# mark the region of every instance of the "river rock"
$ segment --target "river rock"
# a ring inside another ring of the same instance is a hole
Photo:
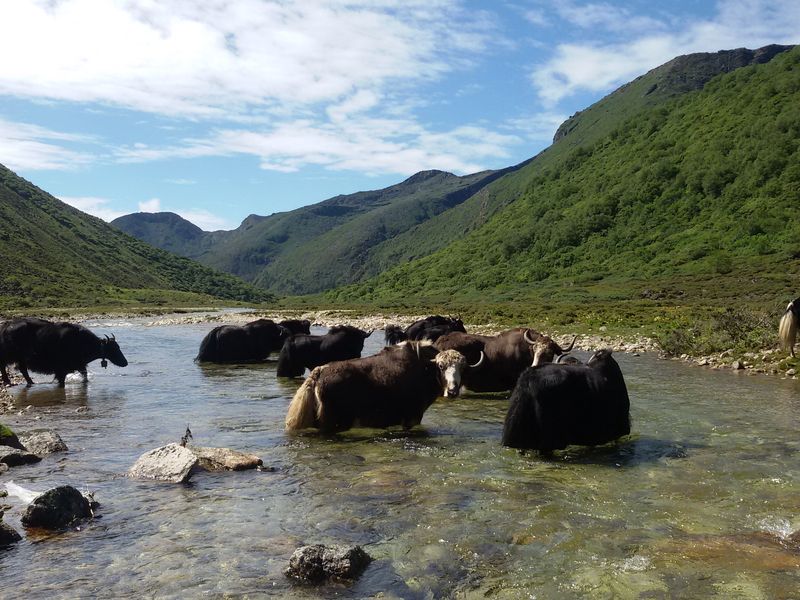
[[[740,361],[736,360],[731,364],[731,368],[734,370],[741,370],[745,368],[744,364]]]
[[[20,441],[15,433],[11,429],[4,425],[0,424],[0,446],[6,446],[22,450],[27,450]]]
[[[133,478],[157,480],[178,483],[186,482],[198,467],[199,463],[199,458],[194,452],[176,443],[172,443],[142,454],[128,472],[128,476]]]
[[[4,473],[4,472],[8,471],[9,467],[4,463],[0,463],[0,474]],[[0,492],[0,497],[4,496],[3,495],[3,493],[1,490]]]
[[[10,467],[33,463],[41,461],[41,457],[27,451],[7,446],[0,446],[0,463],[3,463]]]
[[[22,524],[28,527],[38,527],[48,529],[60,529],[68,526],[75,521],[93,516],[89,500],[74,487],[66,485],[50,489],[40,495],[29,504],[21,519]]]
[[[8,525],[0,521],[0,547],[9,545],[18,541],[22,539],[18,532]]]
[[[240,470],[253,469],[263,464],[263,461],[257,456],[225,448],[197,447],[193,446],[189,449],[199,458],[199,467],[207,471],[224,471],[229,470],[236,471]]]
[[[20,440],[24,446],[28,451],[40,456],[58,452],[63,452],[68,450],[67,446],[55,431],[44,429],[38,429],[20,434]]]
[[[303,546],[296,549],[290,558],[289,565],[285,572],[286,576],[305,582],[317,583],[330,578],[351,580],[357,577],[369,564],[373,559],[359,546],[346,547],[342,546],[327,546],[318,544]]]

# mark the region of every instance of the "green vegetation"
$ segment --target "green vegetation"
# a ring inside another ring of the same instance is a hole
[[[5,261],[0,276],[0,310],[7,310],[64,306],[93,308],[103,306],[211,304],[221,302],[261,302],[272,300],[273,296],[227,274],[216,272],[192,261],[150,246],[110,226],[63,203],[0,165],[0,253]]]
[[[644,325],[661,312],[659,328],[689,326],[717,317],[728,307],[768,310],[774,319],[797,290],[800,271],[800,219],[797,194],[800,187],[800,48],[778,55],[770,63],[742,68],[712,80],[702,91],[685,94],[638,113],[595,141],[572,149],[559,160],[535,161],[493,185],[522,189],[518,198],[500,210],[484,225],[439,252],[390,270],[373,279],[326,293],[323,300],[334,304],[371,303],[398,307],[410,295],[429,305],[444,304],[527,306],[519,311],[539,322],[550,318],[587,324],[630,319]]]

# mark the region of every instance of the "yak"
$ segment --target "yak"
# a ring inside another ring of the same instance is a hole
[[[552,361],[554,357],[570,352],[574,346],[575,337],[568,348],[563,349],[549,337],[527,328],[515,328],[493,336],[489,336],[452,332],[440,337],[434,345],[441,350],[454,349],[465,355],[470,360],[474,360],[482,350],[486,356],[481,369],[472,369],[465,373],[464,380],[465,387],[474,392],[499,392],[513,389],[520,374],[529,366]]]
[[[289,333],[289,335],[302,334],[310,334],[310,330],[311,322],[306,319],[301,320],[295,319],[286,319],[288,320],[283,320],[278,323],[279,326],[285,328]]]
[[[781,348],[790,351],[791,356],[795,357],[794,347],[798,329],[800,322],[800,298],[797,298],[788,304],[784,314],[780,321],[779,328],[779,337]]]
[[[366,339],[372,332],[367,332],[352,326],[344,325],[332,327],[325,335],[313,335],[299,334],[288,337],[281,348],[277,367],[277,377],[298,377],[302,376],[306,368],[310,369],[334,361],[345,360],[360,357]]]
[[[569,445],[593,446],[606,443],[630,433],[630,402],[622,372],[610,349],[596,351],[585,365],[546,364],[527,368],[521,375],[513,392],[502,435],[502,444],[512,448],[537,450],[545,455]]]
[[[22,317],[3,322],[0,326],[0,377],[6,386],[10,387],[11,383],[6,369],[7,365],[22,362],[23,366],[20,370],[29,387],[33,382],[24,366],[26,358],[31,355],[36,332],[40,327],[52,323],[47,320],[34,317]]]
[[[226,325],[216,327],[209,332],[201,342],[195,362],[232,363],[254,362],[266,360],[270,353],[279,351],[285,341],[290,335],[290,330],[286,327],[275,323],[269,319],[258,319],[242,326]]]
[[[53,322],[32,318],[13,319],[4,325],[0,334],[2,344],[12,361],[16,363],[28,386],[34,384],[29,375],[28,370],[54,375],[60,387],[64,387],[67,374],[77,371],[87,380],[86,365],[97,359],[101,359],[101,366],[106,367],[107,361],[124,368],[128,363],[114,337],[101,339],[84,326],[65,322]]]
[[[441,336],[454,331],[467,333],[462,320],[456,317],[445,317],[437,315],[433,315],[417,321],[416,321],[403,330],[403,329],[396,325],[388,325],[385,329],[385,343],[389,345],[397,344],[405,340],[418,341],[424,340],[435,341]]]
[[[428,342],[403,342],[399,345],[385,348],[377,354],[369,357],[334,362],[315,368],[297,391],[290,405],[286,419],[286,430],[299,430],[313,427],[325,432],[340,432],[357,426],[381,428],[400,425],[407,429],[419,424],[427,408],[442,394],[446,397],[457,396],[460,390],[460,375],[467,365],[465,357],[454,350],[440,352]]]

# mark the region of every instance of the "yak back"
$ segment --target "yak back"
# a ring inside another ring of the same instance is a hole
[[[504,425],[502,442],[504,446],[534,449],[545,451],[562,449],[571,444],[591,446],[606,443],[630,433],[629,397],[621,370],[609,351],[601,350],[593,356],[586,365],[562,365],[550,363],[528,368],[522,373],[511,395],[510,405]]]
[[[213,328],[202,340],[198,354],[195,360],[199,362],[249,362],[265,360],[271,352],[279,351],[289,332],[269,319],[258,319],[242,326],[232,325],[224,325]]]
[[[278,325],[286,329],[290,335],[301,334],[310,334],[310,330],[311,322],[306,319],[302,320],[296,319],[287,319],[279,322]]]
[[[353,326],[342,325],[333,327],[325,335],[313,335],[301,334],[290,336],[284,343],[281,349],[277,367],[277,376],[284,377],[300,377],[306,368],[311,369],[335,361],[346,360],[360,357],[368,333]]]
[[[341,431],[357,425],[380,428],[398,425],[409,427],[419,424],[425,411],[441,393],[442,385],[438,367],[433,361],[438,351],[431,346],[412,344],[403,344],[382,349],[378,354],[363,358],[332,362],[321,370],[317,384],[317,394],[322,403],[321,428],[330,431]]]
[[[49,320],[33,317],[21,317],[0,323],[0,366],[26,359],[32,354],[36,338],[36,332],[44,326],[52,324]]]
[[[84,369],[88,363],[100,357],[102,353],[101,339],[88,329],[81,325],[67,322],[54,322],[36,329],[33,352],[27,357],[28,369],[43,373],[55,373],[62,372],[67,373]]]

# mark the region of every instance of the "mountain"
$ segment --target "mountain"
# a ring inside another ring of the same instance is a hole
[[[0,308],[43,306],[78,306],[204,302],[224,300],[259,302],[271,300],[273,296],[230,275],[218,272],[187,259],[150,246],[89,215],[67,205],[0,165],[0,253],[3,257],[3,268],[0,274]]]
[[[734,51],[703,56],[680,57],[636,80],[568,121],[551,147],[520,170],[506,175],[478,194],[504,197],[505,204],[467,235],[428,256],[391,269],[373,279],[326,294],[333,301],[401,303],[413,289],[416,296],[432,302],[541,300],[548,303],[567,298],[574,303],[671,296],[697,302],[719,299],[731,304],[786,297],[796,290],[800,264],[800,222],[797,199],[800,177],[800,48],[770,47],[757,51]],[[728,69],[731,56],[751,57],[746,65]],[[681,65],[694,65],[694,75],[680,76]],[[663,98],[650,105],[654,93]],[[458,207],[463,211],[473,199]]]
[[[488,184],[517,167],[499,171],[487,171],[461,177],[448,173],[434,170],[417,173],[399,184],[383,189],[336,196],[322,202],[287,212],[264,216],[250,215],[233,231],[202,232],[181,218],[168,213],[126,215],[112,221],[112,225],[153,245],[172,250],[209,266],[235,274],[264,288],[280,293],[299,294],[317,292],[374,275],[394,264],[420,255],[417,250],[385,251],[385,246],[399,235],[462,203]]]

